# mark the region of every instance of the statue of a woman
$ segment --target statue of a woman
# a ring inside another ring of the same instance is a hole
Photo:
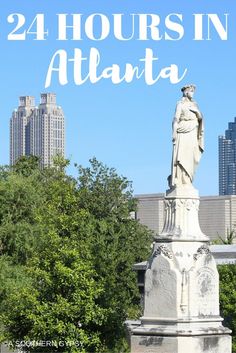
[[[173,121],[173,144],[172,167],[171,173],[169,180],[170,188],[186,184],[191,184],[193,180],[194,174],[203,152],[203,119],[196,102],[193,100],[193,96],[195,89],[195,85],[186,85],[181,90],[183,93],[183,98],[177,103],[174,120]]]

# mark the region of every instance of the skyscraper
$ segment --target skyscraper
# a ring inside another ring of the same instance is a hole
[[[228,128],[225,132],[225,136],[219,136],[219,195],[236,195],[236,117],[233,122],[229,122]]]
[[[65,136],[64,117],[62,109],[56,103],[56,95],[52,93],[41,94],[41,101],[38,107],[35,106],[34,97],[28,96],[20,97],[20,103],[18,109],[13,112],[10,122],[10,163],[11,165],[15,163],[19,157],[26,155],[34,155],[40,157],[40,163],[42,167],[53,165],[53,159],[55,155],[59,155],[64,156],[65,150]]]
[[[21,156],[30,154],[30,149],[29,130],[28,125],[29,127],[29,119],[32,113],[35,108],[35,102],[34,97],[29,96],[19,97],[19,107],[12,114],[10,121],[10,165],[14,164],[17,159]]]

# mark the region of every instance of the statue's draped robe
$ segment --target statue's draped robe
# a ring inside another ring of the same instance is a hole
[[[177,103],[175,115],[173,123],[173,135],[174,143],[173,148],[172,165],[171,182],[172,186],[185,183],[192,182],[194,174],[204,148],[203,143],[203,123],[202,119],[199,121],[195,113],[190,111],[191,107],[194,110],[198,109],[196,102],[187,99],[183,96],[182,100]]]

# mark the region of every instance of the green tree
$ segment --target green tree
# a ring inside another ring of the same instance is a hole
[[[220,277],[220,302],[221,314],[224,318],[224,322],[225,326],[231,329],[232,331],[233,344],[232,353],[236,353],[236,309],[235,311],[236,305],[236,265],[222,265],[218,266],[218,269]]]
[[[146,258],[150,249],[151,234],[135,220],[131,219],[130,212],[134,210],[135,206],[130,183],[125,178],[118,176],[116,172],[93,159],[89,168],[78,167],[79,173],[77,180],[64,173],[68,162],[57,157],[54,167],[40,170],[37,163],[29,159],[29,166],[25,157],[12,171],[4,167],[0,173],[0,219],[1,261],[0,296],[1,338],[11,340],[36,340],[78,343],[67,347],[47,347],[28,348],[29,352],[43,351],[76,353],[81,352],[120,352],[125,349],[124,340],[125,335],[124,320],[139,314],[139,297],[136,284],[136,277],[132,269],[133,264]]]
[[[136,273],[131,270],[133,264],[141,261],[147,258],[150,251],[150,246],[152,239],[151,233],[146,228],[142,226],[135,220],[130,217],[131,212],[136,209],[136,201],[132,196],[132,191],[131,184],[126,178],[118,176],[115,170],[107,167],[95,159],[91,159],[91,168],[85,168],[79,167],[79,187],[80,197],[79,199],[80,207],[89,211],[93,215],[94,221],[94,230],[90,240],[91,250],[94,266],[101,282],[102,282],[105,290],[99,297],[99,302],[102,307],[106,309],[106,322],[103,326],[103,338],[109,351],[120,352],[120,343],[125,334],[124,322],[128,315],[132,318],[137,318],[140,313],[138,288],[136,281]]]
[[[19,158],[13,166],[12,169],[17,173],[15,174],[26,176],[26,177],[31,175],[38,170],[39,166],[40,158],[36,156],[31,155],[29,156],[23,156]]]

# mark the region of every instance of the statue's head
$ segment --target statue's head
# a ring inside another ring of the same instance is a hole
[[[196,87],[194,84],[189,84],[185,85],[185,86],[181,88],[182,93],[183,91],[183,96],[191,98],[193,97]]]

